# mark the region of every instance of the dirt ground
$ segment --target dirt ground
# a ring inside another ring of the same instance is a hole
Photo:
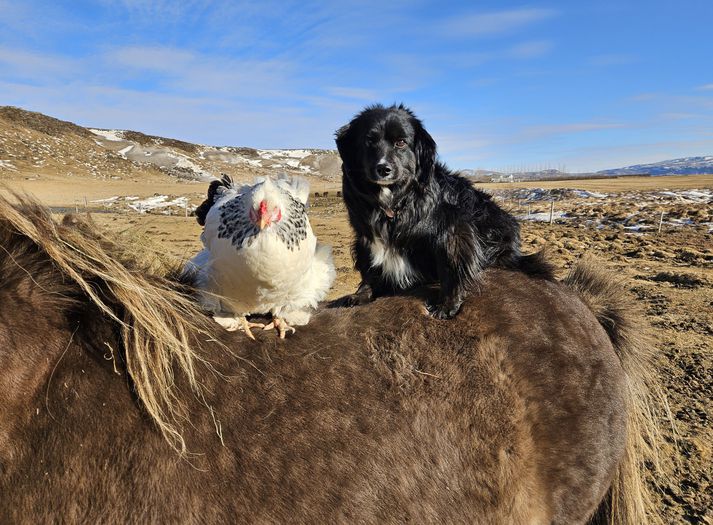
[[[713,387],[713,232],[710,202],[690,203],[675,196],[667,200],[656,193],[664,190],[713,189],[713,176],[689,176],[511,184],[483,185],[494,191],[515,214],[547,212],[550,206],[547,200],[524,204],[519,194],[509,192],[518,188],[575,189],[608,193],[607,197],[595,201],[574,196],[564,197],[553,205],[568,215],[552,222],[523,220],[522,242],[525,253],[545,247],[563,276],[572,262],[585,255],[593,255],[608,269],[628,279],[628,293],[639,303],[654,331],[658,350],[657,364],[674,420],[674,426],[663,419],[661,423],[666,440],[663,455],[672,460],[665,475],[658,478],[661,488],[658,499],[668,523],[713,523],[713,470],[713,430],[711,426]],[[95,220],[102,228],[136,242],[141,242],[158,257],[184,259],[198,252],[200,228],[192,217],[145,214],[90,205]],[[11,185],[22,186],[50,205],[83,208],[83,194],[91,200],[118,195],[150,195],[157,193],[189,196],[193,205],[199,203],[206,186],[164,180],[143,184],[107,186],[105,182],[95,186],[67,185],[57,181],[23,181]],[[337,187],[319,188],[330,193],[325,197],[311,198],[310,220],[320,241],[332,245],[337,269],[337,280],[330,298],[354,291],[359,279],[352,268],[350,252],[351,233],[343,204],[336,195]],[[636,205],[645,219],[632,224],[630,209]],[[661,211],[673,219],[662,224],[661,232],[657,234],[657,221]]]

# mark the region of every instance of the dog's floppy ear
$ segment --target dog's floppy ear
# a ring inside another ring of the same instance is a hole
[[[416,120],[415,124],[414,149],[416,160],[416,171],[419,182],[424,183],[433,175],[436,161],[436,144],[434,140],[428,132],[424,128],[420,121]]]
[[[355,163],[355,154],[360,146],[354,142],[354,123],[353,121],[337,130],[335,134],[335,140],[339,154],[342,160],[343,165],[343,169],[345,173],[350,169],[352,169]]]

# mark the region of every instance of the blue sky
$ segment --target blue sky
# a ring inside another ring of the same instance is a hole
[[[201,143],[266,148],[333,147],[333,132],[369,102],[405,102],[422,118],[438,143],[441,158],[454,168],[508,169],[562,167],[572,171],[588,171],[684,156],[713,155],[713,0],[498,2],[431,2],[425,1],[259,2],[134,0],[53,2],[0,0],[0,105],[17,105],[89,126],[132,129]]]

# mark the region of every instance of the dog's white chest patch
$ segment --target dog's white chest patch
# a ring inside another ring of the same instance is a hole
[[[382,187],[378,198],[380,204],[385,207],[391,207],[392,194],[391,190],[387,187]]]
[[[417,274],[407,259],[405,258],[395,250],[385,245],[382,240],[377,237],[369,244],[372,267],[380,267],[384,276],[395,285],[401,288],[406,288],[413,284],[417,278]]]

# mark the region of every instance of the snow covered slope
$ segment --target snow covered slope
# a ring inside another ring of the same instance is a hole
[[[191,143],[169,138],[153,136],[130,130],[102,129],[89,129],[41,114],[13,107],[0,107],[0,174],[20,173],[30,175],[49,174],[109,179],[137,178],[146,173],[163,173],[185,180],[204,180],[225,173],[240,182],[250,182],[257,176],[283,172],[334,182],[341,180],[341,162],[336,151],[315,149],[265,150],[243,147],[218,147]]]
[[[611,175],[643,174],[658,175],[677,175],[700,174],[709,174],[713,173],[713,156],[701,156],[697,157],[689,157],[667,160],[655,163],[634,165],[625,167],[600,171],[598,174]]]

